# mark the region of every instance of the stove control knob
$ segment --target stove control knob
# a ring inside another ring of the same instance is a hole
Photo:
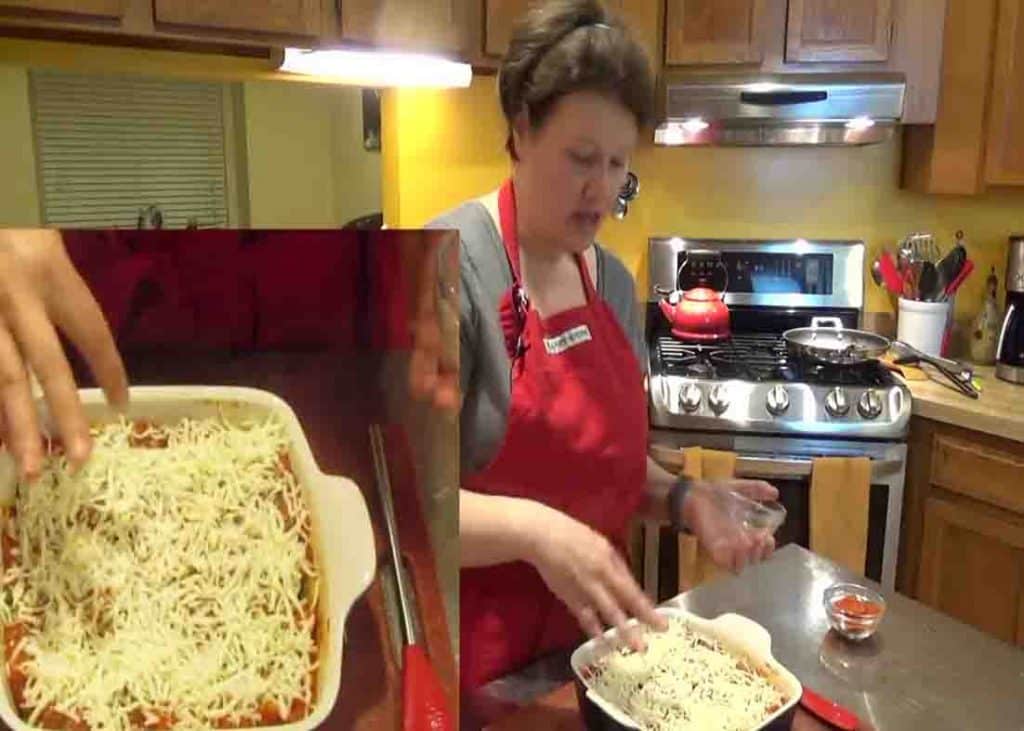
[[[700,387],[693,383],[689,383],[680,390],[679,401],[680,405],[686,412],[691,413],[697,411],[700,406],[702,398],[702,393]]]
[[[848,413],[850,406],[846,393],[842,387],[836,387],[827,394],[825,402],[825,407],[828,414],[834,417],[838,417],[843,416]]]
[[[766,406],[768,410],[772,415],[777,416],[781,415],[789,408],[790,402],[789,396],[784,386],[780,385],[774,385],[768,392],[766,398]]]
[[[708,397],[709,405],[715,413],[719,415],[725,411],[729,405],[729,396],[727,386],[720,384],[713,387]]]
[[[877,391],[870,389],[864,392],[858,402],[858,410],[861,416],[870,420],[874,419],[881,415],[883,408],[883,402]]]

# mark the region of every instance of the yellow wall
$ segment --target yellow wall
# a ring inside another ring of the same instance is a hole
[[[1024,190],[1003,190],[980,197],[942,197],[913,194],[898,188],[899,140],[883,145],[863,148],[757,149],[719,148],[668,149],[644,144],[632,162],[641,182],[641,193],[625,221],[607,223],[600,240],[619,254],[644,287],[647,237],[660,234],[727,237],[857,238],[867,241],[870,254],[915,230],[930,230],[948,247],[957,229],[964,229],[968,248],[980,271],[968,281],[957,298],[957,317],[962,320],[977,311],[989,266],[993,265],[1002,280],[1008,233],[1024,230]],[[495,187],[509,170],[503,149],[504,125],[498,107],[493,77],[477,77],[469,90],[394,92],[385,109],[393,116],[385,126],[385,216],[390,225],[414,227],[456,203]],[[887,297],[869,282],[868,310],[891,310]]]
[[[380,210],[380,154],[365,151],[362,146],[361,96],[358,88],[322,87],[274,82],[244,83],[249,190],[250,223],[254,227],[294,228],[340,226],[353,218]]]
[[[31,122],[27,74],[22,68],[0,66],[0,171],[0,225],[15,226],[37,226],[40,221],[40,208],[36,182],[35,154],[32,143]]]
[[[380,211],[380,153],[364,151],[362,144],[361,96],[358,88],[275,81],[259,81],[243,83],[244,124],[235,127],[242,149],[247,175],[241,176],[247,198],[240,209],[249,211],[249,225],[260,227],[336,227],[356,217]],[[0,210],[0,226],[39,226],[41,216],[32,128],[27,65],[19,60],[5,57],[17,43],[8,39],[0,39]],[[134,59],[150,73],[162,74],[160,65],[150,68],[143,63],[155,52],[116,49],[126,60]],[[113,69],[100,65],[95,71],[105,72]],[[47,62],[52,57],[35,56]]]

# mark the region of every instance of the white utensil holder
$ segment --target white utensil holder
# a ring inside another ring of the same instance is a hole
[[[941,357],[946,332],[949,324],[950,302],[931,302],[911,300],[900,298],[897,331],[898,339],[929,355]]]

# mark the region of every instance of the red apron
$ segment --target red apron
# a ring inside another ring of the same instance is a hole
[[[505,440],[493,462],[464,481],[463,487],[476,492],[526,498],[547,504],[594,528],[622,549],[630,521],[642,501],[646,488],[647,412],[642,373],[633,350],[614,313],[596,291],[582,256],[576,255],[587,303],[544,319],[524,302],[520,333],[508,331],[517,318],[502,311],[507,343],[521,342],[513,357],[511,397]],[[513,671],[550,652],[571,647],[581,639],[581,630],[569,610],[548,590],[536,569],[523,561],[460,571],[460,681],[469,690]],[[499,215],[502,235],[515,283],[503,302],[505,311],[521,290],[514,191],[510,180],[499,192]]]

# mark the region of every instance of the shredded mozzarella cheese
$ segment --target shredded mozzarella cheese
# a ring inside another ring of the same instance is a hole
[[[729,652],[717,640],[695,630],[683,619],[674,617],[669,619],[669,629],[663,633],[652,632],[645,635],[647,650],[641,654],[624,648],[613,651],[591,667],[591,685],[600,696],[620,709],[647,731],[745,731],[758,727],[784,704],[784,696],[774,684],[747,659]]]
[[[3,572],[0,617],[5,626],[22,622],[29,630],[8,658],[19,655],[18,668],[28,677],[23,692],[30,725],[50,708],[97,730],[123,730],[172,718],[176,729],[259,723],[268,702],[284,720],[298,701],[303,709],[311,707],[316,660],[315,625],[318,580],[310,548],[310,518],[299,486],[283,458],[289,447],[284,426],[274,418],[231,423],[222,418],[183,421],[140,431],[128,420],[94,428],[94,451],[88,463],[74,476],[62,455],[50,455],[39,482],[19,486],[14,518],[5,529],[15,531],[17,560]]]

